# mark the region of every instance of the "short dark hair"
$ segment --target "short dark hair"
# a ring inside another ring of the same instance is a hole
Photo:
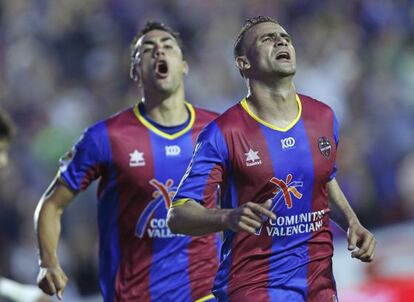
[[[244,50],[243,41],[247,32],[253,27],[258,24],[268,22],[279,24],[279,22],[273,18],[272,17],[264,16],[255,16],[257,17],[247,18],[245,22],[239,33],[235,42],[234,49],[234,56],[235,58],[244,54]]]
[[[6,113],[6,112],[0,109],[0,140],[8,140],[8,141],[12,140],[12,139],[15,134],[15,128],[14,124]]]
[[[139,39],[144,35],[153,30],[161,30],[167,32],[173,36],[181,50],[184,56],[183,44],[179,33],[175,31],[170,27],[160,22],[154,21],[148,21],[144,26],[135,36],[130,46],[131,50],[131,64],[134,64],[134,61],[137,54],[138,49],[136,45]]]

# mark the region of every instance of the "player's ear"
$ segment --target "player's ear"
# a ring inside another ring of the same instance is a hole
[[[188,64],[184,59],[183,64],[183,71],[184,75],[188,75],[189,71],[189,66]]]
[[[130,69],[130,78],[135,82],[139,82],[140,80],[140,74],[137,68],[137,65],[132,63]]]
[[[240,72],[244,73],[244,71],[248,70],[251,66],[249,61],[247,57],[245,56],[237,56],[235,60],[236,67],[240,70]]]

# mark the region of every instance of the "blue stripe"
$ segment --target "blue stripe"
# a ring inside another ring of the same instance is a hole
[[[105,302],[113,302],[115,295],[115,281],[116,273],[118,269],[120,261],[120,254],[119,235],[117,217],[118,214],[119,198],[116,187],[116,176],[115,171],[111,165],[108,173],[110,178],[106,187],[102,193],[98,202],[98,223],[100,236],[99,258],[100,256],[99,267],[99,282],[102,294]],[[112,162],[112,154],[107,130],[105,127],[104,131],[104,135],[100,141],[100,147],[102,152],[106,152],[106,155],[110,162]]]
[[[212,169],[218,164],[227,164],[228,152],[227,146],[223,136],[219,128],[216,123],[212,122],[200,134],[197,143],[196,151],[192,160],[192,166],[189,174],[184,177],[178,193],[174,198],[176,200],[183,198],[190,198],[201,203],[204,198],[204,191]],[[186,180],[190,178],[190,182]]]
[[[335,141],[336,147],[337,148],[338,148],[339,142],[339,124],[336,117],[335,113],[333,113],[333,136]],[[338,170],[336,162],[335,161],[334,167],[329,177],[329,181],[336,177],[337,171]]]
[[[191,237],[187,236],[178,236],[174,235],[174,237],[160,238],[153,238],[152,243],[153,254],[150,272],[150,285],[151,301],[191,301],[191,292],[188,268],[188,246],[191,241]],[[169,190],[175,192],[180,181],[185,172],[191,157],[193,144],[192,139],[192,131],[174,140],[168,140],[150,132],[150,137],[152,148],[154,168],[154,175],[157,181],[165,185],[168,179],[173,179],[173,185]],[[156,208],[153,217],[158,220],[152,224],[161,234],[170,234],[166,224],[167,208],[164,201],[163,204]],[[180,149],[180,153],[175,155],[167,155],[167,146],[178,146]],[[149,225],[151,228],[151,221]]]
[[[224,230],[223,233],[223,241],[221,249],[220,258],[221,261],[219,269],[214,282],[213,290],[213,294],[221,301],[228,301],[229,299],[227,292],[229,277],[232,261],[232,254],[231,254],[235,233],[230,230]],[[227,171],[227,182],[224,194],[222,200],[221,204],[221,208],[227,209],[238,208],[238,198],[237,189],[234,180],[232,176],[232,172],[229,168]]]
[[[290,217],[304,213],[312,212],[312,202],[313,180],[314,176],[312,154],[303,121],[304,120],[300,120],[293,128],[286,132],[282,132],[276,131],[262,125],[261,126],[267,144],[269,157],[270,156],[275,177],[281,180],[285,181],[288,174],[292,174],[291,186],[296,182],[303,182],[300,187],[296,187],[299,192],[303,194],[302,199],[297,199],[292,193],[292,208],[288,208],[283,197],[279,199],[278,194],[274,197],[279,200],[275,206],[275,212],[278,219],[271,223],[281,231],[284,217]],[[307,274],[306,265],[309,261],[307,242],[312,233],[301,233],[293,235],[277,236],[273,237],[272,249],[269,267],[269,286],[268,290],[271,301],[306,301],[307,291]],[[281,140],[292,136],[295,140],[295,146],[283,150]],[[271,225],[262,229],[262,232],[271,232]],[[288,225],[285,224],[285,230]]]

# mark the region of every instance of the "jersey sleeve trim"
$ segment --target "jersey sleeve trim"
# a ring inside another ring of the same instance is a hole
[[[195,118],[196,114],[194,108],[190,103],[186,102],[185,101],[185,105],[189,111],[190,115],[190,121],[187,126],[183,129],[173,134],[169,134],[159,129],[146,120],[141,114],[138,108],[138,104],[135,105],[133,109],[135,115],[140,122],[147,128],[156,134],[160,136],[169,140],[173,140],[183,135],[189,131],[193,127],[195,120]]]
[[[194,301],[195,302],[204,302],[214,298],[214,295],[212,294],[210,294]]]
[[[62,177],[61,172],[62,171],[58,170],[55,177],[58,183],[64,186],[74,193],[76,194],[79,193],[80,190],[77,189],[72,187],[66,180]]]
[[[183,199],[174,200],[170,207],[171,208],[178,207],[183,205],[193,199],[189,198],[181,198]]]

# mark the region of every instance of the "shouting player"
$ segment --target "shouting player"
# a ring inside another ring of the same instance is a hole
[[[353,257],[369,262],[374,258],[375,241],[371,233],[361,225],[335,179],[336,170],[335,161],[338,142],[338,126],[334,113],[330,107],[305,95],[297,94],[292,80],[296,70],[295,50],[289,35],[277,21],[269,17],[256,17],[248,20],[239,33],[234,50],[236,64],[247,84],[249,95],[207,126],[200,135],[190,167],[183,179],[169,213],[168,223],[173,232],[200,235],[224,230],[224,239],[221,254],[223,258],[215,282],[213,292],[219,301],[255,302],[278,301],[336,301],[337,295],[332,269],[333,244],[329,223],[328,197],[339,208],[347,220],[349,248]],[[222,191],[221,209],[207,209],[199,204],[209,200],[209,194],[219,184]]]
[[[215,113],[195,108],[185,101],[183,79],[189,70],[183,55],[181,42],[178,34],[161,23],[150,22],[138,33],[131,46],[131,78],[138,83],[142,91],[142,102],[88,128],[75,146],[61,161],[59,173],[39,202],[35,214],[35,221],[39,247],[40,265],[38,284],[48,294],[56,294],[60,299],[68,279],[60,266],[57,254],[61,214],[78,192],[86,189],[93,180],[100,178],[98,192],[98,219],[100,238],[100,286],[105,301],[207,301],[212,298],[211,289],[218,264],[216,246],[216,236],[192,237],[172,234],[166,224],[166,217],[172,198],[190,160],[194,143],[203,126],[216,117]],[[215,207],[213,198],[207,202],[209,207]]]

